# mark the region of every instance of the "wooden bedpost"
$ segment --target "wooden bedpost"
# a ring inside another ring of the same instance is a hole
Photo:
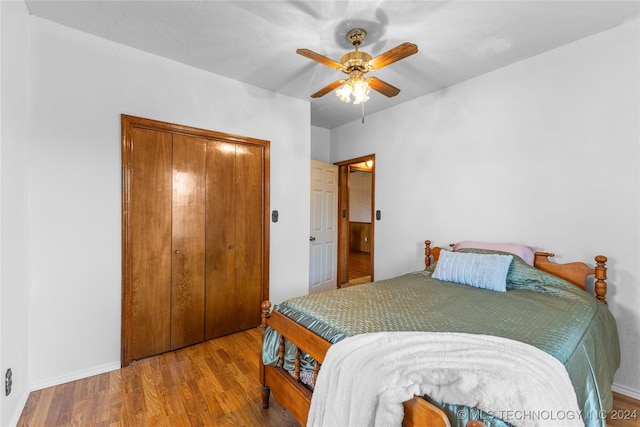
[[[425,243],[425,268],[429,267],[431,264],[431,247],[430,249],[431,241],[429,240],[425,240],[424,245]]]
[[[425,240],[425,268],[430,267],[432,263],[437,261],[441,252],[441,248],[437,247],[431,248],[431,240]]]
[[[259,354],[259,366],[260,370],[259,374],[262,387],[261,391],[262,399],[262,404],[264,409],[268,409],[269,407],[270,388],[266,384],[266,378],[265,376],[266,372],[262,357],[262,347]],[[271,305],[270,301],[266,300],[261,303],[261,323],[260,327],[262,331],[262,338],[264,343],[264,335],[266,330],[267,324],[267,320],[270,316],[271,309]]]
[[[595,276],[596,280],[594,284],[594,290],[597,299],[601,301],[605,304],[607,304],[606,298],[607,288],[606,277],[607,268],[605,265],[607,261],[606,257],[602,255],[597,255],[595,258],[596,263],[595,272]]]
[[[600,255],[595,256],[596,266],[597,267],[593,268],[582,262],[576,262],[564,264],[559,264],[551,263],[548,258],[553,257],[554,253],[542,252],[535,252],[534,263],[534,267],[562,278],[586,291],[586,285],[585,280],[587,276],[595,275],[594,291],[595,297],[600,301],[607,305],[606,296],[607,291],[606,274],[607,269],[605,265],[607,261],[607,257]]]
[[[271,305],[270,301],[266,300],[261,303],[261,323],[260,327],[262,330],[263,335],[265,330],[267,325],[267,320],[270,316],[271,309]]]

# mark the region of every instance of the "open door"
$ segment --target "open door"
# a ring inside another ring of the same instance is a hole
[[[310,253],[309,290],[310,294],[337,288],[337,264],[338,230],[337,226],[338,214],[338,166],[317,161],[311,159],[311,168],[310,202],[311,208],[310,231]]]
[[[375,154],[369,155],[336,163],[339,168],[338,217],[338,287],[342,287],[374,281],[374,220],[375,168]]]

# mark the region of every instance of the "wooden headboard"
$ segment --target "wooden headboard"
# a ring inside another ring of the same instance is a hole
[[[582,262],[575,262],[563,264],[552,263],[549,258],[554,256],[554,253],[544,252],[535,252],[534,263],[534,267],[559,277],[575,285],[586,291],[586,284],[587,276],[595,275],[594,292],[596,298],[606,304],[607,283],[606,268],[607,257],[600,255],[595,256],[596,266],[593,268]],[[431,263],[437,261],[442,248],[438,247],[431,248],[431,240],[425,240],[425,267],[429,267]]]

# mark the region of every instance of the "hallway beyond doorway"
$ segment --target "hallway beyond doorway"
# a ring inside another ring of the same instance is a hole
[[[371,254],[366,252],[350,251],[349,254],[349,265],[348,269],[349,273],[349,280],[348,284],[351,285],[366,283],[371,282]]]

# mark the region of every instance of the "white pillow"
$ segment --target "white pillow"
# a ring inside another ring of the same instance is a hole
[[[435,279],[469,285],[474,287],[496,291],[506,292],[506,278],[513,256],[511,255],[487,254],[465,253],[458,252],[442,251],[439,258],[432,276]]]

